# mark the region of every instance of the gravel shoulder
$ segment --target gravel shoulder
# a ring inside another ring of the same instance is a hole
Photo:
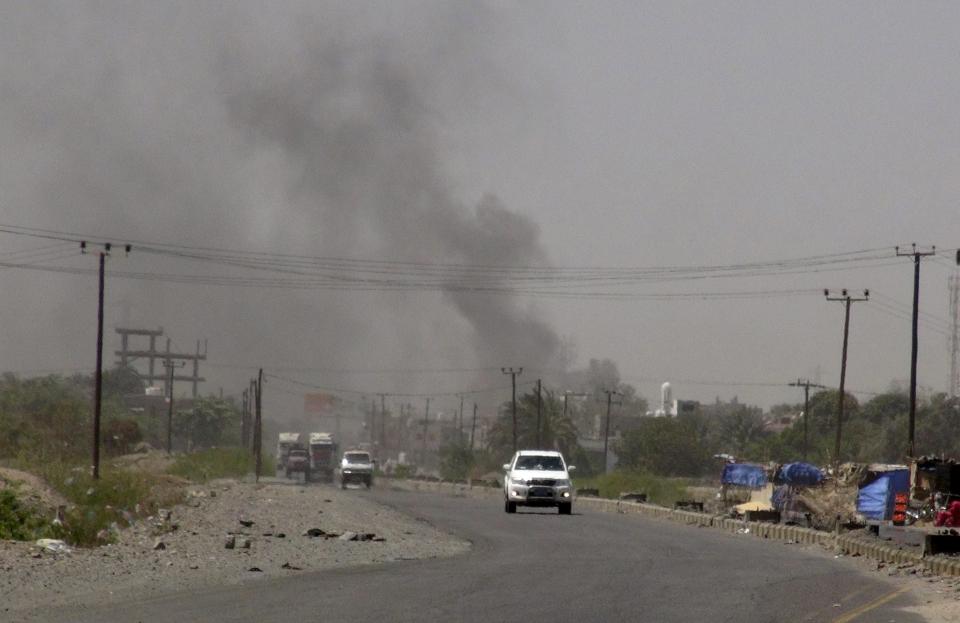
[[[358,491],[337,489],[331,486],[221,481],[191,488],[187,504],[173,508],[170,520],[164,523],[159,517],[146,520],[120,533],[116,543],[98,548],[51,552],[30,543],[0,541],[0,619],[7,621],[31,620],[33,612],[59,606],[104,604],[208,587],[229,585],[341,567],[455,555],[468,550],[469,544],[419,521],[357,495]],[[368,540],[347,540],[352,534],[367,535]],[[310,529],[321,529],[325,535],[308,536]],[[224,547],[230,539],[235,539],[234,549]]]

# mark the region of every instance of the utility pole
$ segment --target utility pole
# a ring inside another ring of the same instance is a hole
[[[174,396],[173,388],[174,382],[174,373],[176,368],[184,366],[185,362],[174,363],[173,360],[164,360],[162,365],[167,369],[168,375],[168,403],[167,426],[167,446],[166,448],[168,457],[172,454],[172,438],[173,418]]]
[[[841,290],[841,296],[831,296],[829,290],[825,289],[824,294],[827,301],[834,301],[845,302],[845,315],[839,391],[837,422],[834,455],[835,468],[839,466],[840,460],[841,439],[845,397],[845,383],[848,343],[851,304],[855,302],[869,301],[869,290],[863,290],[863,297],[852,297],[846,289]]]
[[[249,433],[248,402],[248,393],[245,388],[242,393],[241,427],[241,447],[245,448],[249,447]]]
[[[386,432],[386,422],[387,418],[385,406],[385,400],[386,394],[379,394],[381,402],[381,416],[380,439],[380,451],[385,456],[380,458],[385,458]]]
[[[950,293],[950,344],[951,360],[949,390],[952,398],[960,397],[960,271],[956,271],[949,279]],[[956,264],[960,267],[960,249],[956,254]]]
[[[536,448],[541,449],[541,426],[542,396],[542,383],[541,379],[537,379],[537,408],[536,431]]]
[[[513,438],[513,452],[516,453],[517,449],[517,413],[516,390],[516,376],[522,373],[523,368],[521,367],[516,368],[510,367],[508,368],[504,367],[500,369],[503,374],[509,374],[512,379],[512,420],[513,428],[512,432]]]
[[[798,379],[796,382],[792,382],[787,385],[797,387],[803,387],[805,396],[804,400],[803,421],[803,441],[802,452],[803,460],[807,462],[808,456],[808,429],[809,407],[809,392],[811,387],[818,388],[825,388],[825,386],[806,380]]]
[[[427,445],[428,424],[429,418],[430,399],[428,396],[426,400],[423,431],[422,439],[421,462],[422,467],[426,463]]]
[[[912,316],[912,336],[911,359],[910,392],[908,447],[908,457],[915,457],[915,432],[917,369],[918,349],[918,329],[919,295],[920,265],[922,257],[935,255],[935,246],[928,251],[920,251],[915,243],[912,243],[910,252],[900,252],[899,247],[894,247],[897,257],[912,256],[914,261],[913,311]]]
[[[100,476],[100,458],[102,399],[103,330],[104,314],[105,276],[105,262],[112,248],[112,244],[108,242],[102,245],[102,250],[98,253],[99,258],[98,313],[97,341],[94,406],[93,439],[92,458],[92,478],[97,481]],[[86,253],[87,241],[80,241],[81,253]],[[128,255],[132,245],[127,244],[124,248]]]
[[[470,450],[473,451],[474,449],[474,443],[477,421],[477,409],[478,411],[477,403],[473,403],[473,415],[471,428],[470,441]]]
[[[263,370],[262,367],[259,371],[255,387],[255,419],[254,434],[255,468],[255,481],[259,482],[262,466],[262,392]]]
[[[255,379],[251,379],[249,383],[249,388],[248,392],[249,398],[248,406],[249,410],[249,421],[252,428],[255,424],[254,419],[256,396],[256,383]],[[255,432],[251,430],[249,442],[247,449],[254,453],[253,445],[253,441],[255,437]]]
[[[603,459],[604,473],[608,473],[608,449],[611,409],[611,405],[614,404],[621,405],[622,401],[613,402],[612,397],[615,395],[622,396],[623,394],[615,390],[602,389],[601,391],[607,395],[607,405],[605,426],[604,435],[604,446]]]
[[[459,429],[458,438],[459,444],[462,446],[464,442],[463,425],[464,396],[461,393],[460,398],[460,406],[458,420],[458,431]]]

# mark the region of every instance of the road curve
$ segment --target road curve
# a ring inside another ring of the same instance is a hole
[[[561,517],[554,511],[523,511],[507,516],[498,502],[449,495],[375,490],[364,494],[473,542],[470,553],[447,559],[396,562],[384,565],[308,573],[287,579],[260,581],[203,592],[179,594],[96,609],[52,611],[42,620],[106,622],[233,621],[313,621],[386,622],[457,621],[470,622],[591,621],[720,622],[839,621],[911,623],[923,619],[899,611],[911,598],[889,582],[861,574],[839,561],[793,546],[631,516],[587,512]]]

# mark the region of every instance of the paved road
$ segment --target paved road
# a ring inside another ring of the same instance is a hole
[[[897,609],[909,603],[908,594],[896,594],[897,586],[857,572],[840,562],[802,548],[632,516],[592,513],[559,516],[553,512],[522,512],[507,516],[497,502],[434,494],[376,491],[356,492],[415,515],[473,542],[471,553],[448,559],[397,562],[385,565],[304,574],[293,578],[254,582],[241,586],[147,600],[98,610],[61,612],[50,620],[148,622],[193,621],[311,622],[316,621],[378,622],[433,621],[495,622],[574,621],[738,622],[808,621],[909,622],[922,620]]]

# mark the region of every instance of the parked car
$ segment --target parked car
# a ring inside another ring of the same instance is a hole
[[[559,514],[571,514],[575,493],[569,474],[575,470],[575,466],[567,466],[560,451],[522,450],[516,453],[510,463],[504,464],[504,507],[506,513],[515,513],[517,506],[557,507]]]

